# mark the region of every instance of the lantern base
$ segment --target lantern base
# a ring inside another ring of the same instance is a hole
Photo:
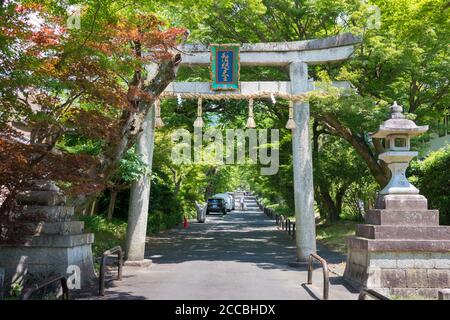
[[[395,211],[400,210],[404,210],[427,211],[428,207],[427,199],[423,196],[418,194],[389,194],[385,195],[381,194],[378,198],[376,202],[376,208],[379,209],[391,210]]]

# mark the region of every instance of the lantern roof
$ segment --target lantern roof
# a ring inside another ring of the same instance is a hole
[[[405,118],[402,106],[399,106],[396,101],[390,108],[390,118],[382,123],[379,128],[377,132],[372,135],[373,138],[384,138],[389,135],[397,134],[401,134],[410,136],[416,136],[428,131],[428,126],[417,126],[414,121]]]

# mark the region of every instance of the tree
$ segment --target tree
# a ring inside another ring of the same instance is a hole
[[[333,223],[339,220],[343,210],[344,200],[353,185],[359,186],[364,178],[371,175],[366,171],[368,170],[363,161],[359,158],[354,150],[349,144],[324,130],[317,130],[317,126],[313,127],[313,145],[314,175],[316,200],[321,214],[329,223]]]
[[[326,99],[315,99],[311,101],[311,115],[317,122],[318,129],[346,141],[365,164],[379,186],[384,186],[389,179],[389,171],[384,164],[378,162],[378,154],[384,151],[382,142],[376,139],[371,140],[368,134],[376,130],[381,121],[387,118],[389,105],[396,100],[405,107],[405,111],[419,123],[428,122],[447,109],[449,104],[449,51],[448,42],[450,26],[448,0],[423,0],[415,1],[401,0],[377,1],[341,0],[337,1],[321,0],[314,1],[298,0],[204,1],[200,3],[191,0],[169,1],[171,8],[169,15],[192,30],[191,40],[207,43],[218,42],[234,42],[296,41],[331,36],[348,31],[363,35],[363,42],[357,49],[353,58],[341,64],[310,67],[310,76],[327,81],[331,79],[351,81],[357,92],[347,92],[339,97],[334,95]],[[275,195],[281,193],[284,200],[289,204],[291,179],[288,174],[283,182],[286,187],[274,182],[290,166],[288,156],[280,154],[285,160],[277,177],[261,179],[261,185],[272,183],[272,187],[265,186]],[[286,79],[287,70],[253,68],[242,68],[242,78],[252,80],[264,78],[277,79]],[[372,5],[377,5],[381,13],[380,26],[367,23],[373,15]],[[269,116],[286,117],[278,108],[266,103]],[[194,69],[188,73],[204,75]],[[323,202],[321,194],[318,202]],[[226,113],[233,108],[227,107]]]
[[[108,207],[107,216],[107,220],[112,220],[113,215],[115,207],[116,200],[118,192],[128,189],[132,183],[138,180],[140,176],[148,173],[148,169],[136,153],[134,147],[128,150],[123,158],[119,162],[118,169],[116,173],[108,183],[108,188],[110,192],[110,199]]]
[[[13,215],[16,195],[29,187],[29,182],[34,179],[49,179],[66,183],[66,190],[77,196],[76,204],[84,206],[102,190],[109,179],[113,176],[122,157],[133,144],[150,107],[167,85],[174,79],[180,59],[176,46],[187,34],[182,28],[164,28],[164,23],[147,11],[141,13],[127,8],[131,1],[87,3],[81,17],[84,27],[80,29],[68,29],[63,26],[67,18],[66,5],[52,2],[25,1],[21,5],[9,1],[1,3],[0,9],[2,16],[1,27],[0,85],[1,129],[0,146],[1,156],[0,173],[1,199],[0,213],[4,222]],[[58,143],[66,136],[71,135],[100,144],[100,151],[95,154],[65,152],[58,149]],[[152,65],[150,72],[143,65]],[[9,227],[2,223],[2,230]]]

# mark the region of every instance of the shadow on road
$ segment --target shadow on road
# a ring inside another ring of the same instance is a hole
[[[166,264],[181,263],[189,261],[233,261],[247,263],[252,263],[263,269],[294,270],[286,264],[295,260],[295,241],[285,232],[275,229],[275,221],[268,218],[259,211],[234,211],[224,216],[214,215],[208,215],[206,223],[191,223],[188,229],[174,229],[157,236],[151,237],[147,245],[146,256],[158,264]],[[333,253],[320,246],[319,251],[329,263],[339,263],[345,261],[345,256],[338,253]]]

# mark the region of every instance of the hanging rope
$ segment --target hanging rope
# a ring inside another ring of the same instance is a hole
[[[160,101],[158,98],[155,102],[155,128],[160,128],[164,126],[164,122],[162,120],[160,114]]]
[[[204,125],[204,123],[202,117],[202,100],[201,96],[198,100],[197,118],[194,123],[194,127],[203,127]]]
[[[251,94],[229,93],[224,92],[218,93],[191,93],[163,92],[160,96],[161,99],[166,98],[177,98],[178,103],[182,102],[182,99],[198,99],[198,106],[197,117],[194,123],[194,127],[203,127],[204,123],[202,117],[202,103],[203,99],[215,101],[224,100],[249,100],[249,114],[247,122],[247,127],[252,128],[256,127],[253,114],[253,99],[262,99],[267,98],[271,99],[273,103],[277,103],[276,98],[285,100],[289,100],[289,118],[286,125],[286,129],[295,129],[296,125],[293,114],[293,106],[294,102],[307,102],[311,97],[320,98],[325,98],[330,97],[330,93],[317,90],[293,95],[285,93],[275,92],[268,92],[264,91],[256,94]]]
[[[288,129],[294,129],[296,128],[296,124],[293,118],[293,105],[294,103],[291,99],[289,102],[289,118],[287,122],[286,127]]]
[[[254,101],[252,97],[249,101],[248,112],[248,117],[246,127],[249,128],[256,128],[256,124],[254,118],[253,109],[253,105]]]
[[[184,93],[168,92],[164,92],[159,96],[162,98],[176,98],[181,97],[184,99],[196,99],[201,98],[207,100],[212,100],[214,101],[230,99],[231,100],[243,100],[256,99],[273,98],[271,97],[278,98],[284,100],[291,100],[296,102],[300,102],[307,101],[311,96],[320,97],[326,97],[330,95],[325,92],[317,91],[309,91],[311,92],[301,93],[293,95],[285,93],[267,92],[261,92],[257,94],[251,94],[229,93],[223,92],[214,94],[212,93]]]

